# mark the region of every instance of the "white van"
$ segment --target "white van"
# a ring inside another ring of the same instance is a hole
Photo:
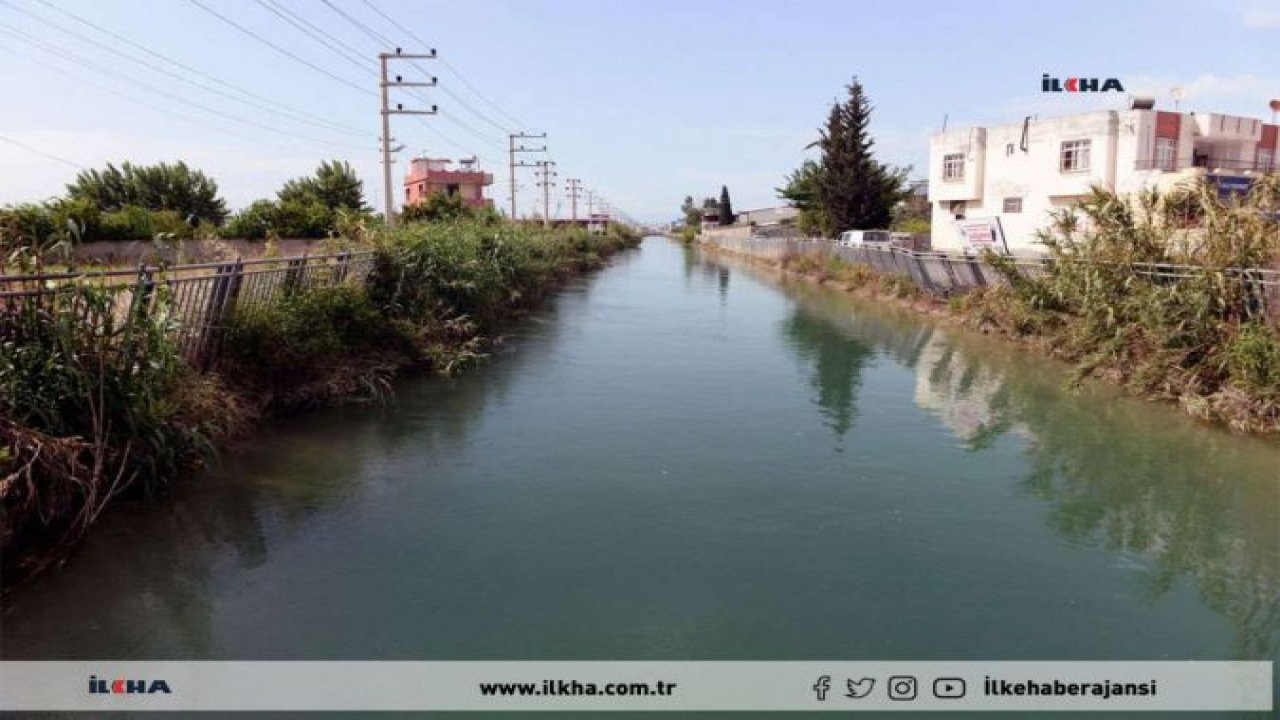
[[[837,240],[838,245],[846,247],[871,246],[889,247],[891,239],[890,230],[850,230],[841,233]]]

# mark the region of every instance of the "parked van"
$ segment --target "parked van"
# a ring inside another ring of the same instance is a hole
[[[841,233],[837,240],[837,244],[846,247],[870,246],[889,247],[891,239],[890,232],[886,230],[850,230]]]

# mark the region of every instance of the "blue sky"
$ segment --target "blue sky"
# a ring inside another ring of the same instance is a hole
[[[1023,2],[678,0],[369,0],[402,26],[389,25],[363,0],[329,0],[374,32],[413,50],[412,33],[431,43],[447,63],[426,62],[443,87],[424,91],[443,113],[424,121],[396,117],[392,135],[407,146],[403,159],[421,153],[449,157],[477,154],[499,181],[490,194],[506,207],[505,129],[544,130],[561,179],[573,177],[639,219],[670,219],[684,195],[711,196],[727,183],[739,209],[776,204],[774,189],[803,156],[830,104],[851,76],[858,74],[876,107],[873,126],[881,159],[926,173],[927,141],[947,116],[952,127],[1122,105],[1125,97],[1040,94],[1040,75],[1119,77],[1128,90],[1157,95],[1159,107],[1171,107],[1170,87],[1184,87],[1183,109],[1269,117],[1266,101],[1280,96],[1280,0],[1074,2],[1065,7]],[[215,176],[233,208],[270,194],[286,179],[309,172],[322,158],[346,158],[360,170],[371,200],[380,192],[377,101],[373,74],[379,43],[319,0],[263,0],[294,12],[365,58],[363,65],[301,33],[256,0],[198,0],[325,71],[310,68],[225,24],[188,0],[0,0],[0,75],[7,85],[0,126],[0,141],[0,204],[49,197],[73,177],[76,169],[36,150],[91,168],[109,161],[185,160]],[[274,101],[265,108],[240,103],[136,64],[86,38],[242,98],[241,90]],[[57,7],[227,84],[197,76],[77,22]],[[534,177],[522,171],[521,212],[534,209]],[[555,201],[567,213],[561,182]]]

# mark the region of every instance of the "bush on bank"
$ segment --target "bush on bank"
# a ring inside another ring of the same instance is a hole
[[[233,314],[222,338],[216,373],[198,373],[185,363],[176,339],[177,324],[162,287],[153,312],[134,312],[124,288],[83,287],[5,306],[0,315],[0,577],[8,585],[37,571],[77,541],[110,500],[122,494],[157,490],[212,451],[219,441],[248,428],[256,418],[353,397],[386,397],[393,374],[408,364],[451,373],[481,354],[483,338],[497,331],[502,322],[541,298],[559,277],[597,266],[605,255],[638,243],[639,237],[622,227],[600,237],[573,230],[550,232],[537,227],[465,220],[375,230],[364,240],[377,250],[376,266],[364,285],[303,289],[267,306]]]
[[[205,413],[204,409],[216,407],[217,397],[187,369],[174,338],[175,325],[168,312],[138,313],[129,308],[125,288],[78,287],[55,294],[11,300],[0,314],[0,505],[4,516],[0,526],[0,573],[21,575],[36,570],[43,559],[26,552],[40,543],[79,537],[112,498],[134,488],[152,489],[209,448],[235,418],[231,409]]]
[[[1044,277],[1026,278],[999,258],[991,261],[1010,282],[965,299],[964,308],[981,324],[1014,336],[1033,337],[1077,365],[1080,375],[1106,376],[1145,396],[1178,401],[1196,415],[1225,422],[1242,431],[1280,433],[1280,295],[1228,269],[1278,267],[1280,257],[1280,180],[1274,176],[1258,182],[1245,198],[1224,203],[1206,184],[1183,186],[1165,194],[1149,192],[1132,202],[1099,188],[1073,212],[1060,213],[1041,238],[1054,259]],[[1150,264],[1193,265],[1206,270],[1173,280],[1150,273]]]

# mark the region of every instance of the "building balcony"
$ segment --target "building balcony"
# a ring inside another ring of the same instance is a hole
[[[1205,168],[1209,173],[1250,173],[1267,174],[1277,172],[1280,167],[1274,159],[1268,160],[1242,160],[1209,156],[1196,156],[1193,160],[1193,167]]]
[[[1154,160],[1142,161],[1136,164],[1135,170],[1159,170],[1167,172],[1182,172],[1187,170],[1202,169],[1211,174],[1267,174],[1280,172],[1280,161],[1272,160],[1243,160],[1205,155],[1196,155],[1191,165],[1176,166],[1172,163],[1161,163]]]

